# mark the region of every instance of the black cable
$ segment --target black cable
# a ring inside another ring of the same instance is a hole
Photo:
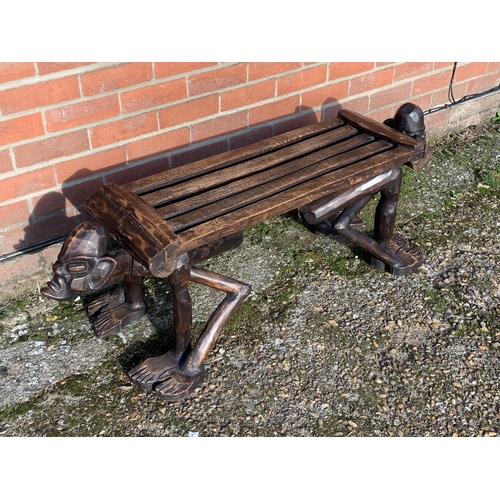
[[[456,102],[454,98],[453,91],[453,85],[454,77],[457,65],[457,62],[455,62],[453,66],[452,73],[449,85],[449,88],[448,97],[451,102],[454,103]]]
[[[423,112],[424,116],[425,115],[445,109],[448,109],[454,106],[470,100],[475,99],[494,92],[500,91],[500,85],[494,87],[482,92],[467,95],[456,101],[453,94],[453,89],[454,77],[457,65],[457,63],[455,62],[452,69],[452,73],[449,85],[448,97],[451,102],[444,105],[429,109]]]

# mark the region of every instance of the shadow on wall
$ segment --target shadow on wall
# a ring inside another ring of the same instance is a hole
[[[92,171],[86,168],[78,170],[62,184],[61,191],[54,191],[46,194],[39,199],[30,215],[29,223],[24,229],[24,237],[14,247],[24,253],[34,253],[49,244],[61,241],[79,224],[89,218],[83,207],[84,200],[107,182],[114,182],[118,184],[124,184],[140,178],[183,165],[274,136],[318,121],[317,113],[311,108],[304,106],[296,107],[295,113],[271,121],[260,123],[254,126],[211,138],[209,143],[206,141],[173,150],[167,150],[148,157],[143,157],[128,164],[119,164],[106,167],[105,171]],[[320,120],[330,119],[336,116],[341,107],[337,100],[330,98],[323,102],[320,113]],[[118,173],[112,170],[124,166],[128,167]]]

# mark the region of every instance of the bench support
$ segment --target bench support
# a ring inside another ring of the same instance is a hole
[[[174,273],[170,280],[173,293],[175,342],[175,348],[163,355],[147,359],[128,372],[132,382],[141,388],[155,391],[160,398],[169,401],[176,401],[184,398],[202,383],[204,376],[204,370],[203,363],[230,317],[238,306],[250,293],[250,285],[221,275],[213,272],[193,267],[185,266]],[[195,345],[191,349],[191,301],[187,285],[189,281],[195,282],[225,292],[226,296],[211,316]]]

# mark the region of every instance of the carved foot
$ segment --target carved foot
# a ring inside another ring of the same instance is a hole
[[[133,322],[139,320],[145,315],[146,307],[132,307],[125,303],[114,307],[109,307],[101,308],[99,312],[90,320],[95,333],[98,338],[104,338],[120,332],[124,327]]]
[[[121,285],[112,292],[105,293],[101,295],[88,304],[87,308],[87,312],[89,317],[99,312],[100,310],[112,308],[124,303],[125,301],[125,294],[123,289]]]
[[[397,256],[402,262],[402,264],[393,266],[389,265],[374,257],[372,257],[370,263],[374,268],[384,270],[395,275],[406,275],[420,267],[424,261],[423,254],[417,249],[409,249],[407,242],[399,236],[395,236],[386,244],[386,250]]]
[[[179,359],[175,358],[171,351],[170,351],[160,356],[152,357],[147,359],[129,371],[128,374],[134,384],[143,389],[153,390],[154,385],[164,380],[167,372],[175,368],[179,368]]]
[[[159,398],[168,401],[178,401],[183,399],[195,390],[204,380],[204,369],[202,365],[201,371],[197,374],[189,375],[181,372],[179,368],[173,369],[167,373],[167,378],[155,387],[154,390]]]
[[[160,356],[149,358],[130,370],[128,374],[134,384],[143,389],[154,390],[159,398],[169,401],[177,401],[185,398],[204,381],[204,369],[202,365],[200,372],[193,374],[189,374],[182,372],[179,364],[179,360],[170,351],[165,354]]]
[[[146,307],[144,303],[139,303],[132,305],[126,302],[125,292],[123,287],[120,284],[114,291],[103,294],[95,299],[88,305],[87,310],[88,316],[95,333],[98,338],[104,338],[121,331],[124,327],[133,322],[139,320],[145,315]]]

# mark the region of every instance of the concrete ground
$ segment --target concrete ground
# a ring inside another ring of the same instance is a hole
[[[396,231],[425,254],[425,265],[410,276],[396,277],[369,267],[362,253],[339,238],[316,236],[294,221],[283,216],[249,230],[241,247],[206,264],[210,269],[252,284],[253,292],[227,326],[207,362],[205,382],[183,402],[168,403],[132,386],[125,373],[141,359],[165,352],[172,343],[171,305],[166,280],[145,279],[149,315],[114,337],[102,341],[94,338],[85,313],[86,298],[62,304],[42,297],[38,290],[50,277],[50,265],[57,255],[58,246],[31,257],[36,272],[15,281],[8,279],[8,270],[23,264],[21,258],[3,265],[5,284],[0,301],[0,436],[497,436],[500,432],[500,231],[500,123],[475,126],[435,143],[434,160],[420,173],[406,169]],[[219,295],[193,285],[194,316],[197,331],[220,299]],[[374,203],[362,213],[368,232],[372,226]]]

